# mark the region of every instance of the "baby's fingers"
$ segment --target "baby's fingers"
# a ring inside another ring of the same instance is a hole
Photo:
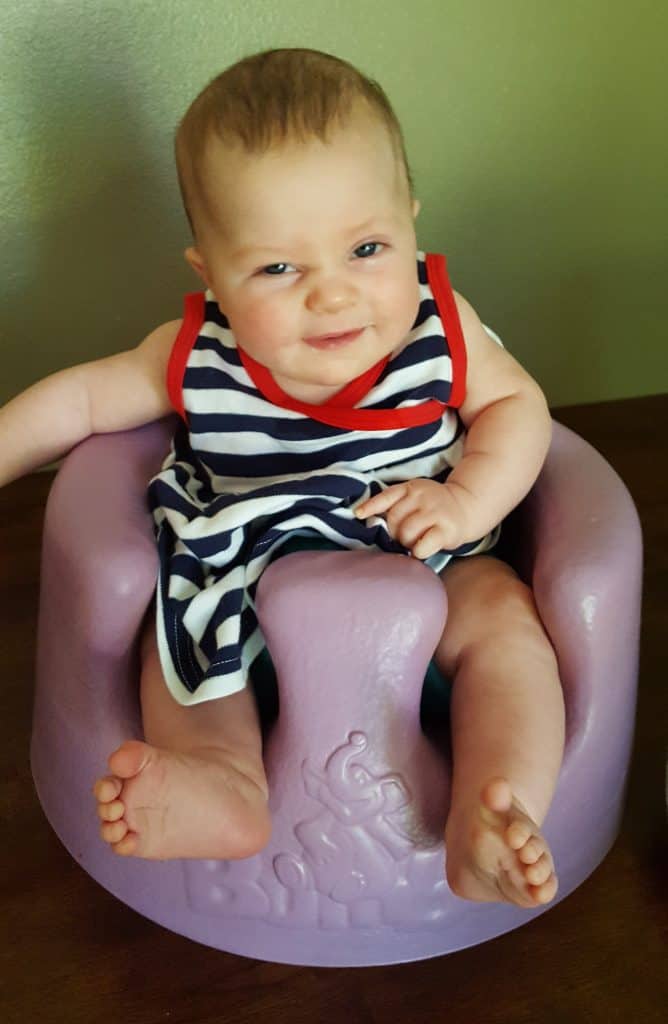
[[[365,518],[375,515],[381,515],[392,507],[407,494],[407,490],[406,486],[402,484],[390,486],[373,497],[361,503],[355,510],[355,514],[357,518]]]
[[[414,557],[423,560],[443,549],[443,544],[442,531],[436,526],[432,526],[418,539],[412,547],[411,552]]]

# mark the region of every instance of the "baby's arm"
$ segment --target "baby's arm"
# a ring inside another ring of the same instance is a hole
[[[357,508],[356,513],[362,517],[385,514],[390,533],[419,558],[426,558],[440,549],[452,549],[482,537],[519,503],[535,482],[548,450],[551,437],[551,419],[544,395],[535,381],[508,353],[490,338],[473,309],[461,296],[457,296],[457,304],[467,348],[468,365],[466,398],[459,411],[467,433],[462,457],[443,485],[429,480],[416,480],[390,487]]]
[[[156,329],[135,349],[57,372],[28,388],[0,409],[0,486],[62,456],[88,435],[129,429],[166,415],[171,409],[167,391],[166,372],[170,353],[181,322],[173,321]]]

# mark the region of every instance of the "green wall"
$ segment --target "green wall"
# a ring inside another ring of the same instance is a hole
[[[0,0],[0,208],[3,297],[1,401],[54,369],[135,345],[154,325],[180,314],[180,295],[195,284],[180,255],[189,238],[172,169],[171,132],[190,100],[215,73],[242,55],[270,46],[303,45],[333,51],[382,82],[402,119],[422,209],[418,224],[421,246],[447,252],[453,281],[543,385],[553,405],[668,391],[668,365],[658,298],[666,286],[666,125],[668,8],[658,0],[439,0],[103,0]]]

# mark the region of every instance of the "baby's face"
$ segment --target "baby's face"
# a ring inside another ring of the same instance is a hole
[[[411,202],[407,183],[385,127],[361,112],[325,144],[316,138],[303,144],[289,143],[256,156],[213,140],[208,150],[205,171],[207,215],[198,226],[198,247],[188,251],[188,258],[213,291],[239,345],[257,361],[269,369],[280,387],[298,400],[320,403],[396,349],[415,321],[419,303],[414,222],[417,205]]]

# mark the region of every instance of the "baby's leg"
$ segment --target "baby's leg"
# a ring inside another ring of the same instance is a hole
[[[141,703],[145,742],[127,741],[109,757],[110,775],[99,779],[94,787],[103,838],[117,854],[156,859],[183,857],[230,859],[254,855],[266,844],[270,833],[267,784],[262,759],[262,740],[254,696],[251,687],[230,696],[186,707],[178,704],[168,691],[161,671],[155,636],[155,619],[150,617],[142,641]]]
[[[485,901],[508,901],[529,907],[548,902],[556,895],[557,883],[551,852],[539,829],[550,805],[562,758],[564,738],[564,705],[555,654],[540,621],[531,592],[507,565],[494,558],[480,556],[455,560],[442,573],[449,600],[448,623],[434,657],[440,669],[453,683],[451,711],[453,758],[452,802],[446,826],[447,877],[452,890],[462,897]]]

